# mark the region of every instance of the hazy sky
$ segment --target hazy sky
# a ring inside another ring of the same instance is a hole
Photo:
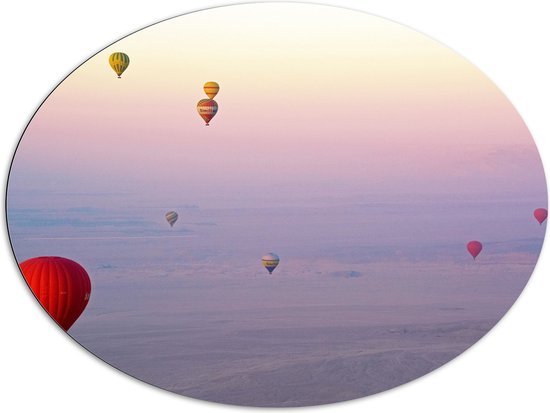
[[[452,50],[406,27],[370,15],[332,7],[281,3],[241,5],[202,11],[160,23],[117,42],[90,59],[57,88],[34,117],[19,146],[11,176],[10,193],[19,194],[40,188],[48,192],[130,192],[146,198],[197,202],[202,204],[290,202],[316,197],[356,198],[366,194],[463,194],[522,197],[533,196],[545,203],[546,189],[542,165],[530,133],[511,104],[487,77]],[[205,97],[201,85],[210,80],[220,83],[219,112],[207,128],[195,110],[196,102]],[[108,56],[116,50],[129,54],[132,63],[119,80],[108,65]]]

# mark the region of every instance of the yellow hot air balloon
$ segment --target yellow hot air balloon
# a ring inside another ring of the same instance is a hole
[[[125,53],[119,52],[115,52],[110,55],[109,59],[109,63],[113,70],[115,71],[119,78],[121,78],[121,74],[126,70],[129,65],[130,61],[129,57]]]
[[[279,258],[276,254],[272,253],[269,253],[262,256],[262,263],[264,267],[268,270],[271,275],[273,271],[278,265],[279,263]]]
[[[203,87],[204,91],[209,98],[212,99],[216,96],[219,90],[219,84],[215,82],[211,81],[205,83]]]

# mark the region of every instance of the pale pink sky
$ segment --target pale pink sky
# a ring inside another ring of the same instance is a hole
[[[204,11],[169,20],[127,37],[95,55],[60,85],[39,110],[22,139],[11,174],[17,189],[45,187],[53,191],[82,191],[121,190],[173,196],[172,190],[201,202],[216,202],[216,198],[255,198],[268,201],[274,192],[288,198],[315,196],[353,197],[363,193],[441,193],[542,195],[546,197],[544,176],[537,150],[527,128],[509,101],[484,74],[450,49],[406,27],[370,15],[332,7],[282,3],[241,5]],[[205,97],[201,85],[210,80],[219,82],[219,113],[207,128],[194,109],[197,101]],[[108,65],[107,57],[116,50],[129,54],[131,64],[120,81]]]

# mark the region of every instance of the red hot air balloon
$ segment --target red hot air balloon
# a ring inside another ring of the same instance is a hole
[[[218,106],[216,102],[212,99],[201,99],[197,104],[197,110],[199,114],[205,121],[208,127],[210,121],[216,114],[218,110]]]
[[[483,247],[480,241],[469,241],[467,245],[467,249],[468,251],[472,256],[474,260],[479,254],[482,250]]]
[[[71,327],[81,314],[88,303],[91,291],[91,284],[89,276],[83,267],[74,261],[60,257],[35,257],[22,262],[19,266],[29,286],[43,307],[58,324],[66,331]]]
[[[536,219],[539,223],[541,225],[547,219],[548,213],[547,209],[541,208],[539,208],[534,211],[534,215]]]

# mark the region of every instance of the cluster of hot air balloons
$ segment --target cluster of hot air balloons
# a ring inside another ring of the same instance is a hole
[[[206,123],[206,126],[209,126],[209,123],[216,114],[218,110],[218,106],[217,102],[213,99],[217,94],[219,90],[219,86],[217,82],[209,81],[204,84],[203,88],[205,93],[208,97],[208,99],[201,99],[197,104],[197,110],[199,114],[203,119]]]
[[[91,293],[91,282],[88,274],[82,266],[74,261],[63,257],[51,256],[41,256],[28,259],[18,265],[27,283],[42,306],[57,323],[66,331],[72,326],[82,313],[88,304]],[[130,60],[127,54],[120,52],[114,52],[109,57],[109,64],[119,78],[129,65]]]
[[[203,89],[208,98],[209,99],[201,99],[197,104],[197,111],[204,121],[206,126],[209,126],[209,123],[217,113],[218,109],[218,105],[214,98],[217,94],[219,90],[219,84],[213,81],[209,81],[204,84]],[[128,67],[130,63],[130,60],[128,55],[122,52],[114,52],[109,57],[109,64],[120,80],[122,74]]]
[[[472,240],[465,245],[467,250],[473,258],[475,260],[482,250],[483,246],[481,242],[476,240]],[[534,210],[533,215],[541,226],[548,217],[548,213],[547,209],[543,208],[538,208]]]
[[[29,286],[41,304],[54,320],[66,331],[71,327],[87,306],[91,292],[91,282],[86,270],[79,264],[69,259],[61,257],[44,256],[32,258],[22,262],[19,266]],[[203,88],[209,99],[201,99],[197,105],[197,111],[206,123],[206,127],[218,111],[218,105],[213,99],[219,91],[218,83],[210,81],[205,83]],[[119,78],[129,65],[130,60],[127,54],[120,52],[114,52],[109,57],[109,64]],[[278,254],[271,252],[260,257],[262,264],[270,274],[276,269],[280,261]],[[483,246],[480,241],[474,240],[467,243],[466,248],[474,260],[481,253]],[[539,208],[534,211],[535,218],[541,226],[548,216],[548,211],[543,208]],[[167,221],[172,228],[178,219],[178,214],[174,211],[169,211],[164,215]]]
[[[268,270],[269,274],[273,274],[272,273],[278,265],[280,260],[278,255],[274,253],[270,252],[270,253],[263,255],[261,259],[262,265]],[[173,211],[168,211],[165,215],[166,220],[172,228],[176,222],[178,218],[177,212]]]
[[[79,264],[67,258],[51,256],[43,256],[29,259],[19,264],[22,273],[34,294],[44,308],[57,323],[66,331],[72,326],[87,306],[91,292],[91,281],[85,269]],[[277,254],[270,252],[261,257],[262,264],[271,275],[281,260]],[[482,242],[475,240],[466,243],[466,249],[475,260],[483,249]],[[548,211],[543,208],[539,208],[534,211],[535,218],[541,226],[548,217]],[[178,214],[174,211],[169,211],[164,215],[171,228],[177,222]]]

